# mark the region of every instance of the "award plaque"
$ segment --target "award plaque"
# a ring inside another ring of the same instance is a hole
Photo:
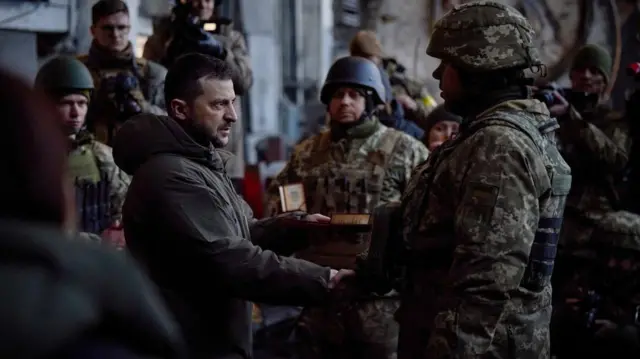
[[[357,232],[364,231],[368,231],[372,226],[370,214],[362,214],[346,213],[344,214],[333,214],[331,217],[330,224],[333,229],[340,230],[352,230]]]
[[[304,187],[301,183],[296,183],[278,187],[279,191],[281,203],[282,212],[287,212],[300,211],[307,212]]]

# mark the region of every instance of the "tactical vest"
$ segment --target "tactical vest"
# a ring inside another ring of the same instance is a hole
[[[92,66],[87,62],[88,56],[82,56],[78,58],[88,67],[93,78],[95,90],[94,94],[98,94],[103,81],[116,76],[121,73],[125,73],[130,76],[135,76],[138,80],[138,89],[131,92],[131,94],[139,103],[143,103],[149,94],[144,92],[148,87],[147,79],[148,67],[148,61],[143,58],[136,58],[135,63],[135,69],[132,67],[124,69],[122,68],[100,68]],[[106,113],[97,105],[93,104],[90,108],[99,108],[100,111],[89,111],[87,124],[96,140],[109,145],[117,129],[114,118],[116,114]]]
[[[79,223],[79,231],[97,234],[100,234],[111,225],[111,203],[109,189],[109,180],[106,172],[101,170],[90,144],[79,147],[72,151],[69,156],[69,165],[75,188],[76,207]]]
[[[412,199],[404,197],[403,202],[420,203],[420,210],[413,213],[407,212],[412,206],[403,206],[403,212],[405,219],[405,230],[403,234],[405,245],[410,252],[416,248],[412,234],[416,233],[421,219],[416,217],[423,215],[428,207],[429,189],[439,166],[443,163],[456,146],[483,128],[490,126],[501,126],[515,129],[525,134],[531,139],[546,165],[547,173],[551,181],[551,189],[538,197],[540,216],[528,262],[521,284],[522,287],[532,291],[540,291],[549,284],[553,270],[566,199],[571,185],[571,176],[569,167],[564,164],[557,149],[553,131],[560,127],[555,119],[550,119],[543,123],[535,123],[526,119],[536,119],[529,113],[522,110],[512,110],[520,114],[521,120],[513,118],[514,112],[498,111],[488,112],[475,120],[457,138],[442,145],[432,153],[428,160],[427,165],[414,175],[408,188],[415,187],[419,181],[425,189]],[[409,190],[406,195],[414,195]],[[434,258],[435,263],[442,259]]]
[[[378,142],[371,147],[378,149],[364,154],[352,156],[345,152],[343,160],[336,160],[332,154],[330,132],[324,132],[317,136],[306,162],[306,168],[302,171],[305,175],[302,180],[305,190],[308,213],[320,213],[330,215],[338,213],[370,213],[379,203],[384,179],[390,160],[402,134],[397,131],[385,129]],[[358,256],[365,253],[369,245],[369,237],[364,235],[332,233],[327,239],[326,234],[313,237],[309,248],[296,254],[296,256],[318,264],[338,268],[354,268]],[[360,147],[346,150],[353,153],[359,151]]]

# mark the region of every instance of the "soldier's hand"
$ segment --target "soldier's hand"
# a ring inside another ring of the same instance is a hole
[[[401,104],[404,108],[409,110],[413,110],[417,109],[417,103],[414,99],[409,96],[405,94],[400,94],[395,97],[395,98],[397,102]]]
[[[563,116],[568,113],[570,107],[570,103],[561,95],[560,95],[558,91],[553,91],[553,96],[555,97],[556,101],[554,105],[549,108],[551,115],[555,117],[559,117]]]

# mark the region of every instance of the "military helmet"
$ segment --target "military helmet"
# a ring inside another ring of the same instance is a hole
[[[67,89],[94,90],[94,85],[92,76],[90,72],[84,64],[76,58],[68,56],[58,56],[45,63],[40,69],[37,74],[35,82],[36,86],[46,90]]]
[[[527,68],[542,65],[539,53],[533,44],[534,30],[522,14],[512,7],[492,1],[475,1],[455,7],[441,18],[435,25],[427,50],[427,54],[452,64],[464,70],[472,72],[480,72],[514,68]]]
[[[341,86],[351,86],[363,88],[371,94],[375,104],[384,104],[385,92],[385,88],[382,79],[381,71],[375,63],[365,58],[353,56],[349,56],[338,59],[330,68],[321,91],[321,102],[325,105],[329,103],[334,91]]]

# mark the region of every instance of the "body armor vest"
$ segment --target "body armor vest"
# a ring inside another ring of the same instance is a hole
[[[109,182],[106,172],[101,170],[90,144],[78,147],[71,152],[69,157],[70,171],[74,182],[76,202],[76,207],[79,223],[79,231],[97,234],[100,234],[111,225]]]
[[[370,147],[377,149],[364,154],[361,148],[348,148],[346,154],[340,143],[331,143],[330,132],[325,132],[318,136],[307,159],[302,180],[305,190],[307,206],[310,213],[321,213],[329,215],[340,213],[370,213],[379,203],[384,177],[396,144],[401,136],[400,132],[386,129],[378,141]],[[298,257],[333,268],[354,268],[358,256],[368,251],[369,237],[361,234],[331,233],[328,239],[326,234],[311,238],[311,245],[307,250],[297,253]]]
[[[438,168],[455,148],[457,144],[462,142],[484,127],[493,126],[501,126],[513,128],[527,135],[535,145],[545,164],[551,183],[551,189],[538,197],[540,214],[539,220],[525,273],[521,283],[522,287],[532,291],[539,292],[549,284],[553,270],[566,199],[571,186],[571,176],[569,167],[564,164],[558,151],[553,133],[559,126],[554,118],[543,123],[527,111],[515,110],[509,111],[490,111],[474,120],[466,130],[453,140],[442,145],[431,154],[425,167],[414,174],[406,192],[415,198],[403,198],[404,231],[403,235],[406,248],[415,255],[421,255],[420,245],[415,243],[413,234],[418,232],[421,217],[428,207],[429,190]],[[421,258],[421,262],[443,263],[443,258],[437,258],[441,253],[437,253],[432,259]],[[418,192],[410,190],[419,184],[424,189]],[[409,209],[421,208],[419,211],[408,212]],[[514,118],[514,111],[519,118]]]

